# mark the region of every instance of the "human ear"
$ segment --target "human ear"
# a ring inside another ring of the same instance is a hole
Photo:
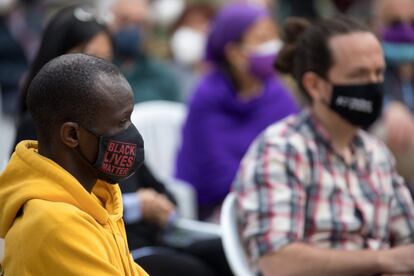
[[[79,144],[79,126],[77,123],[71,122],[66,122],[61,125],[60,130],[60,138],[63,143],[69,147],[74,148],[78,146]]]
[[[302,79],[303,85],[306,91],[312,99],[313,101],[317,101],[323,98],[324,98],[323,94],[326,89],[326,82],[319,76],[316,73],[312,72],[306,72],[303,77]]]

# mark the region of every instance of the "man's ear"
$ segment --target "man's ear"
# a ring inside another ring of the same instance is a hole
[[[321,99],[323,97],[322,94],[325,88],[325,83],[324,83],[322,78],[315,73],[313,72],[306,72],[303,76],[302,80],[304,88],[312,99],[313,101]]]
[[[79,126],[77,123],[71,122],[66,122],[61,125],[60,130],[60,137],[62,142],[69,147],[74,148],[78,146],[79,144]]]

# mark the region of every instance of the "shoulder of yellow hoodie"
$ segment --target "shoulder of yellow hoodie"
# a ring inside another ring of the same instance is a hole
[[[69,275],[124,275],[121,271],[111,264],[110,249],[102,226],[86,213],[70,204],[34,199],[26,203],[22,216],[18,218],[6,236],[6,254],[4,262],[5,275],[23,275],[18,272],[30,271],[34,275],[58,275],[62,276]],[[144,271],[138,275],[146,275]],[[12,252],[10,256],[7,252]]]

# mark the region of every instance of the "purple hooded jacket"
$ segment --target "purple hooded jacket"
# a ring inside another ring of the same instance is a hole
[[[214,22],[207,46],[207,59],[217,65],[206,75],[200,81],[194,92],[189,104],[189,113],[182,132],[182,146],[178,153],[176,171],[176,177],[193,185],[197,192],[201,217],[208,214],[211,210],[220,204],[228,193],[232,182],[242,158],[253,141],[267,126],[298,111],[298,107],[287,89],[275,78],[268,80],[263,86],[262,94],[258,97],[248,101],[242,101],[237,96],[238,92],[231,81],[229,76],[220,68],[220,62],[224,57],[224,48],[228,42],[239,40],[249,27],[258,19],[268,14],[262,9],[245,4],[232,4],[221,10]]]
[[[188,117],[183,128],[182,145],[178,155],[176,176],[180,179],[187,181],[194,186],[197,192],[200,208],[207,207],[212,207],[221,203],[229,191],[240,162],[253,140],[269,125],[285,117],[298,111],[297,106],[287,90],[279,81],[274,79],[267,82],[261,96],[248,102],[242,102],[236,97],[237,93],[228,78],[222,72],[216,71],[206,76],[199,85],[190,103]]]

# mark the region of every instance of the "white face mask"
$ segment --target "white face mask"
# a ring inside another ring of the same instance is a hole
[[[274,39],[263,43],[255,47],[254,51],[253,51],[255,55],[261,56],[268,55],[276,54],[279,52],[283,45],[283,42],[279,39]]]
[[[95,7],[97,11],[97,17],[101,19],[105,24],[109,25],[113,23],[114,19],[114,15],[112,12],[112,10],[115,4],[116,4],[116,0],[102,0],[98,1],[95,1]]]
[[[238,0],[238,2],[247,3],[247,4],[256,5],[260,6],[264,8],[269,8],[269,7],[271,4],[272,0]]]
[[[174,60],[181,64],[186,66],[190,66],[194,65],[202,60],[204,56],[206,41],[206,35],[192,28],[188,27],[180,27],[173,35],[170,42],[171,49]]]
[[[158,24],[162,26],[168,26],[175,22],[184,10],[186,4],[184,0],[154,0],[151,5],[151,18]]]

